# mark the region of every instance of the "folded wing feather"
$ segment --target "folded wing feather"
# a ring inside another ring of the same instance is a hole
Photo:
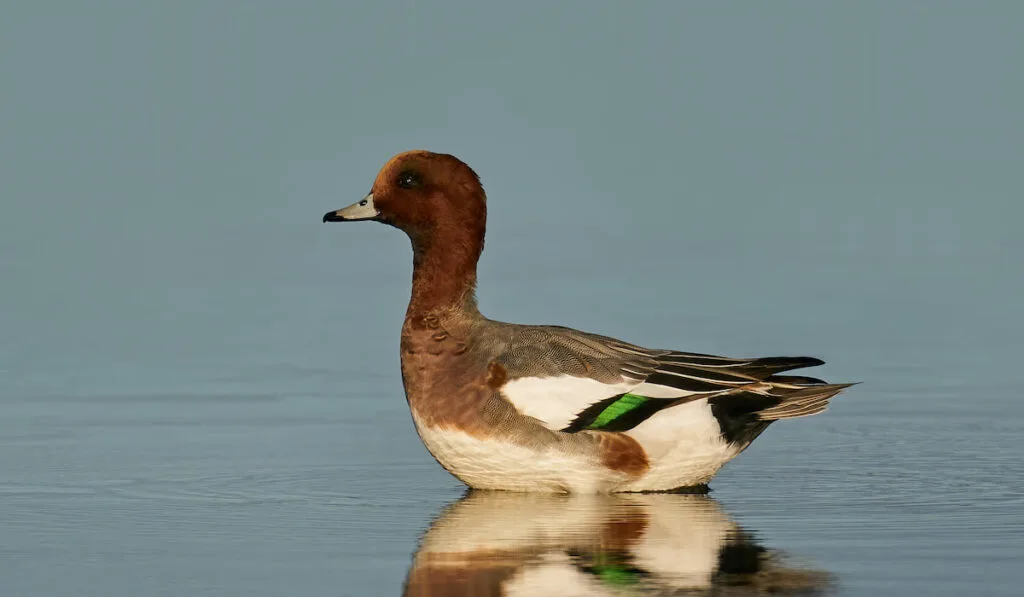
[[[501,393],[523,413],[539,420],[550,429],[572,432],[588,429],[619,431],[631,429],[662,409],[686,402],[737,392],[749,392],[766,397],[759,413],[763,421],[814,414],[824,409],[828,400],[846,386],[831,385],[812,377],[775,375],[784,371],[823,364],[819,359],[808,357],[774,357],[755,359],[739,359],[696,353],[647,349],[606,337],[555,326],[509,326],[513,329],[503,352],[497,359],[509,372],[509,379]]]

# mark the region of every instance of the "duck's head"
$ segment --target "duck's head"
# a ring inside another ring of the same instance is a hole
[[[391,158],[380,171],[369,193],[361,200],[345,208],[329,212],[323,216],[323,222],[372,220],[388,224],[405,231],[414,241],[427,240],[445,231],[467,234],[474,239],[478,236],[481,243],[486,219],[486,203],[484,191],[476,174],[470,167],[454,156],[417,150],[401,153]]]

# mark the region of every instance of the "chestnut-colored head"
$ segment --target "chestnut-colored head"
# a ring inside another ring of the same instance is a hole
[[[406,232],[413,240],[427,242],[442,232],[447,237],[463,237],[457,240],[482,243],[486,217],[486,204],[485,195],[477,175],[470,167],[452,155],[416,150],[398,154],[389,160],[380,171],[369,194],[360,201],[346,208],[324,214],[323,221],[350,221],[375,220],[394,226]]]

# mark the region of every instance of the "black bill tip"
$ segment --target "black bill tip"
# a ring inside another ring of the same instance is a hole
[[[323,215],[322,221],[323,223],[330,222],[346,221],[346,219],[338,214],[337,211],[331,211]]]

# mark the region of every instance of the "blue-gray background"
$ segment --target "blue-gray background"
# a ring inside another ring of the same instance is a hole
[[[319,215],[361,198],[386,158],[403,149],[424,148],[458,154],[479,172],[489,193],[490,226],[478,293],[485,314],[508,321],[565,324],[651,346],[745,355],[808,353],[826,358],[829,379],[865,381],[821,417],[776,426],[715,480],[719,504],[774,546],[814,557],[851,594],[928,588],[930,594],[1009,593],[1021,578],[1021,516],[1022,358],[1024,99],[1020,2],[903,2],[815,3],[421,2],[8,2],[0,6],[0,336],[0,575],[11,594],[119,594],[218,588],[222,593],[397,594],[418,534],[461,489],[419,446],[401,394],[397,342],[411,267],[408,243],[399,233],[376,225],[322,226]]]

